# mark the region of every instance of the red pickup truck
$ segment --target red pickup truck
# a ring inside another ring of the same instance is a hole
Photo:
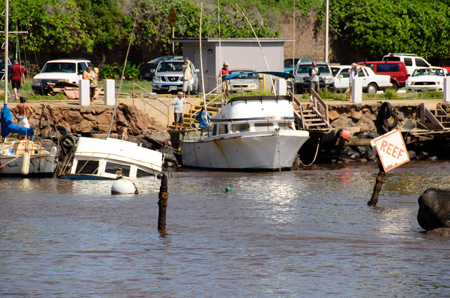
[[[373,70],[375,74],[386,75],[391,76],[391,82],[396,91],[399,88],[405,87],[405,82],[408,76],[406,67],[403,62],[399,61],[367,61],[365,62],[360,62],[357,64],[368,66]]]

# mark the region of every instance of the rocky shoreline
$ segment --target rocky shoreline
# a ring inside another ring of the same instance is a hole
[[[117,107],[116,115],[111,124],[114,107],[96,103],[89,106],[81,106],[73,102],[39,103],[29,103],[34,112],[29,122],[36,130],[36,135],[42,138],[54,138],[60,128],[73,135],[96,137],[106,137],[111,125],[111,137],[119,137],[124,130],[128,132],[128,140],[141,144],[145,147],[165,153],[166,166],[173,167],[180,165],[180,158],[178,150],[177,140],[180,136],[178,132],[174,132],[169,129],[158,124],[155,120],[132,105],[120,103]],[[323,163],[376,162],[376,155],[369,143],[374,138],[386,132],[386,127],[380,124],[379,113],[383,102],[374,101],[356,105],[346,102],[328,102],[329,118],[332,128],[327,134],[311,131],[311,139],[300,149],[300,159],[302,164]],[[431,141],[415,141],[406,143],[411,160],[450,160],[450,139],[444,135]],[[400,101],[392,103],[392,110],[396,117],[396,123],[390,129],[399,129],[403,131],[412,131],[417,129],[417,119],[419,112],[419,101]],[[340,139],[340,132],[344,129],[349,130],[352,136],[349,140]],[[448,105],[443,106],[450,110]],[[10,108],[15,106],[11,103]]]

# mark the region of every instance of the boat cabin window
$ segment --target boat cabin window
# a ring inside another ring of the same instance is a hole
[[[115,174],[117,173],[118,168],[121,168],[124,176],[129,177],[130,170],[130,166],[125,165],[111,162],[107,162],[106,165],[105,171],[106,173]]]
[[[217,126],[218,125],[214,124],[212,129],[212,133],[213,137],[215,135],[217,135]]]
[[[86,161],[80,160],[79,162],[78,160],[76,172],[78,174],[96,174],[98,173],[99,163],[98,161]]]
[[[237,124],[232,124],[232,131],[234,132],[238,131],[241,132],[245,132],[250,130],[250,125],[247,123],[241,123]]]
[[[269,123],[268,122],[264,123],[256,123],[254,124],[255,128],[255,131],[267,131],[274,130],[274,126],[273,123]]]
[[[227,134],[228,132],[228,125],[226,124],[220,124],[219,127],[219,134]]]

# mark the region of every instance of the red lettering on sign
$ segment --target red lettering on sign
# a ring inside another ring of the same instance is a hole
[[[385,152],[385,149],[384,149],[388,143],[384,140],[383,140],[381,145],[380,150],[381,151]]]
[[[395,146],[391,143],[389,143],[385,140],[383,140],[381,145],[380,147],[380,151],[382,151],[389,155],[390,155],[395,158],[398,159],[404,154],[401,153],[405,152],[404,150],[399,148],[400,147]]]

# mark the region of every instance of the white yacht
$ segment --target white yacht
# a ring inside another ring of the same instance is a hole
[[[181,142],[181,149],[183,166],[197,167],[208,169],[241,170],[267,170],[290,169],[294,162],[301,147],[309,137],[309,131],[295,130],[294,119],[294,111],[291,97],[285,96],[253,96],[249,97],[237,97],[230,100],[220,110],[218,114],[211,119],[212,124],[208,136],[188,138]]]

